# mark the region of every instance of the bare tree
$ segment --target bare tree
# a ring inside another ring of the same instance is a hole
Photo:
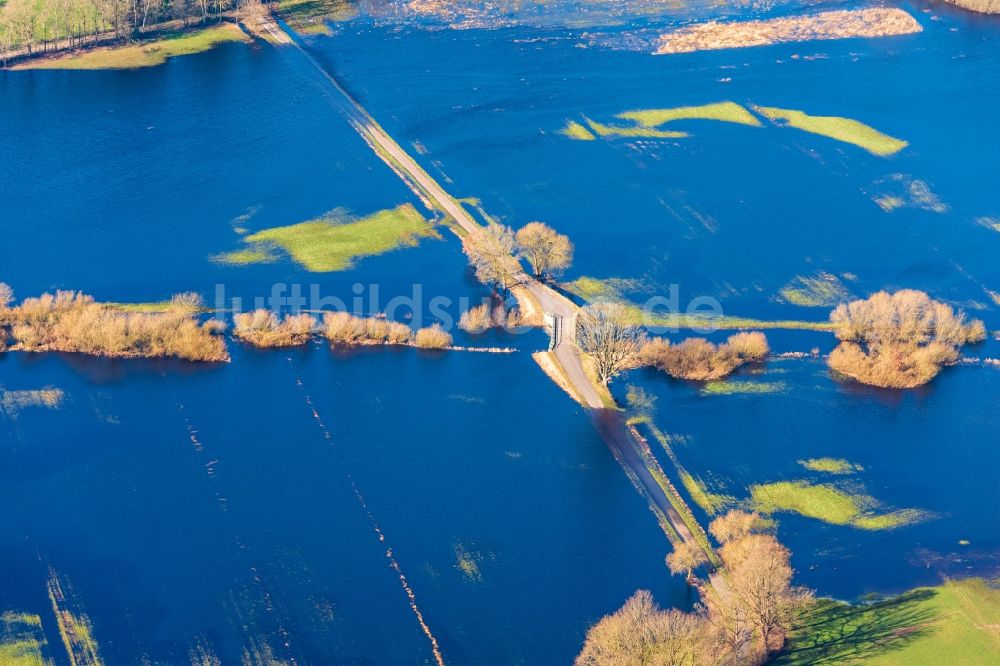
[[[521,264],[514,258],[515,244],[514,233],[509,227],[491,222],[485,229],[467,235],[463,241],[463,249],[479,281],[496,289],[501,295],[506,296],[512,286],[518,282],[522,273]]]
[[[554,229],[540,222],[530,222],[518,231],[516,235],[516,241],[519,253],[527,260],[535,276],[540,277],[547,274],[555,274],[568,268],[572,261],[573,253],[573,246],[568,237],[557,233]]]
[[[14,301],[14,293],[12,288],[6,283],[0,281],[0,311],[5,309]]]
[[[784,645],[786,635],[796,611],[807,596],[805,591],[791,587],[792,571],[790,563],[790,552],[770,534],[752,534],[737,541],[729,542],[720,549],[720,555],[728,573],[728,592],[743,609],[760,642],[760,650],[766,655],[778,650]]]
[[[716,664],[732,664],[749,665],[760,663],[759,655],[752,654],[753,628],[745,610],[732,594],[719,591],[706,581],[700,581],[698,585],[699,596],[708,622]]]
[[[589,630],[583,648],[574,663],[578,666],[621,666],[635,664],[653,664],[665,666],[687,666],[703,659],[706,651],[703,639],[705,632],[705,620],[701,615],[685,613],[674,609],[662,610],[656,606],[649,591],[639,590],[618,611],[603,618]]]
[[[7,28],[11,34],[13,42],[27,48],[29,56],[33,53],[33,48],[35,36],[35,30],[39,16],[34,5],[31,0],[11,0],[2,8],[6,18]]]
[[[709,532],[719,543],[724,545],[730,542],[738,541],[764,526],[759,514],[735,510],[732,510],[712,521],[709,526]]]
[[[576,334],[576,343],[579,349],[593,360],[600,380],[605,385],[615,376],[624,370],[634,366],[638,355],[645,341],[645,335],[640,327],[631,323],[627,309],[621,304],[609,302],[598,302],[583,308],[577,317]]]
[[[694,569],[707,562],[707,556],[703,548],[696,542],[692,540],[682,541],[674,546],[673,550],[666,558],[666,563],[671,572],[675,574],[684,574],[686,579],[690,579]]]

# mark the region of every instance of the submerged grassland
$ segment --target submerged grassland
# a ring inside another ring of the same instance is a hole
[[[908,142],[889,136],[862,122],[849,118],[834,116],[814,116],[801,111],[774,107],[754,106],[755,110],[772,121],[781,123],[800,130],[858,146],[878,156],[887,156],[898,152],[907,146]]]
[[[558,133],[576,140],[593,140],[597,138],[624,138],[675,139],[691,137],[687,131],[664,129],[671,122],[690,120],[707,120],[731,123],[757,128],[764,127],[763,123],[744,106],[730,101],[724,101],[707,105],[625,111],[614,116],[619,120],[628,121],[629,125],[616,125],[601,123],[584,116],[585,125],[571,119]],[[909,144],[905,141],[885,134],[866,124],[851,118],[835,116],[814,116],[799,110],[754,105],[750,105],[757,113],[777,125],[790,127],[860,147],[876,155],[884,157],[897,153]]]
[[[991,664],[1000,650],[1000,590],[992,583],[979,578],[946,582],[938,587],[919,588],[872,604],[853,605],[829,599],[818,599],[789,637],[786,647],[773,663],[782,666],[804,666],[813,664],[883,666],[937,666],[941,664]]]
[[[276,253],[283,252],[309,272],[331,272],[349,269],[361,258],[379,255],[398,249],[417,246],[423,238],[442,238],[432,224],[421,215],[413,205],[405,204],[392,209],[379,211],[366,217],[356,218],[341,209],[335,209],[318,218],[289,226],[270,228],[246,236],[243,240],[249,247],[212,257],[215,262],[230,265],[245,265],[274,261]]]
[[[0,414],[15,419],[23,409],[34,408],[59,409],[65,398],[64,392],[58,388],[49,386],[38,390],[5,390],[0,386]]]
[[[812,276],[797,276],[793,279],[779,291],[779,298],[786,303],[806,307],[830,307],[850,299],[850,294],[841,281],[836,275],[822,271]]]
[[[17,613],[8,611],[0,614],[0,663],[4,666],[46,666],[54,662],[48,657],[49,648],[44,633],[40,616],[28,613]]]
[[[93,629],[89,617],[79,608],[71,590],[53,569],[50,574],[48,585],[49,597],[62,641],[70,662],[74,666],[100,666],[103,662],[99,653],[99,646],[93,634]]]
[[[356,5],[348,0],[279,0],[276,4],[276,10],[279,16],[299,35],[328,35],[333,34],[326,22],[338,22],[350,20],[358,16],[358,10]]]
[[[172,33],[150,42],[126,46],[102,48],[50,58],[35,59],[17,65],[11,69],[66,69],[77,70],[132,69],[157,66],[166,62],[169,58],[200,53],[226,42],[248,42],[250,38],[235,24],[227,22],[197,31]]]
[[[828,321],[766,320],[725,315],[713,316],[682,313],[663,313],[646,310],[638,304],[623,297],[624,292],[639,290],[642,286],[641,281],[627,278],[596,278],[588,276],[583,276],[571,282],[564,284],[562,288],[588,302],[600,300],[612,300],[621,304],[625,309],[625,316],[629,324],[670,329],[719,330],[744,329],[778,329],[832,331],[835,326]]]
[[[618,118],[631,121],[646,127],[657,127],[673,121],[684,120],[710,120],[734,123],[757,127],[761,127],[762,123],[744,107],[732,101],[724,101],[697,106],[688,106],[659,109],[649,109],[628,111],[618,114]]]
[[[667,108],[632,110],[617,114],[615,118],[631,123],[627,125],[613,125],[601,123],[585,117],[586,126],[570,119],[560,133],[574,140],[593,140],[598,137],[605,138],[653,138],[660,139],[685,138],[691,135],[686,131],[663,129],[662,126],[674,121],[693,120],[708,120],[734,123],[761,128],[762,123],[744,107],[731,101],[725,101],[703,105]]]
[[[860,529],[873,530],[891,529],[916,522],[926,517],[925,512],[915,509],[905,509],[879,513],[877,501],[861,493],[849,492],[829,484],[815,484],[802,480],[751,485],[750,489],[752,506],[756,510],[766,514],[790,512],[836,525],[849,525]]]
[[[845,459],[827,457],[802,460],[797,461],[801,466],[811,471],[833,474],[848,474],[861,471],[864,469],[861,465],[851,463]]]
[[[786,390],[786,384],[782,382],[769,382],[734,380],[718,380],[707,382],[700,392],[705,395],[727,395],[750,394],[768,394],[781,393]]]

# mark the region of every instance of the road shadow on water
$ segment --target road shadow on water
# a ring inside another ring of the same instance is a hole
[[[853,605],[828,599],[819,599],[813,609],[809,611],[790,639],[786,648],[774,663],[785,666],[796,665],[826,665],[850,662],[864,663],[868,660],[900,650],[925,637],[932,631],[939,616],[927,605],[937,593],[929,589],[917,589],[881,602],[861,605]]]

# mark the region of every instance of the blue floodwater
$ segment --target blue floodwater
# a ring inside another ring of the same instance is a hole
[[[106,663],[178,662],[202,645],[230,664],[249,650],[303,663],[432,663],[431,645],[405,590],[449,663],[565,663],[577,652],[587,626],[642,586],[662,604],[685,607],[690,593],[663,567],[666,539],[581,410],[543,376],[527,353],[546,344],[539,332],[523,336],[491,335],[474,343],[518,347],[519,353],[424,355],[411,350],[334,353],[324,347],[259,353],[230,342],[233,362],[215,367],[0,353],[0,391],[59,387],[67,396],[59,409],[28,407],[0,412],[0,497],[9,517],[0,527],[0,609],[40,613],[50,645],[61,645],[45,587],[51,568],[72,587],[72,600],[89,617]],[[641,299],[678,283],[683,303],[701,294],[718,298],[729,315],[823,320],[828,310],[778,303],[776,292],[798,274],[837,273],[855,296],[881,288],[916,287],[960,305],[997,330],[1000,235],[975,221],[1000,215],[995,193],[1000,59],[997,22],[912,5],[925,31],[920,35],[660,57],[635,50],[636,36],[684,17],[597,22],[587,34],[547,16],[494,30],[430,30],[384,17],[341,24],[333,36],[309,39],[308,49],[456,196],[479,198],[487,212],[513,225],[541,219],[572,235],[578,253],[569,276],[642,278]],[[371,313],[418,289],[413,324],[435,317],[430,298],[448,298],[447,315],[486,293],[468,276],[458,242],[447,232],[414,248],[366,259],[351,271],[312,275],[288,261],[249,267],[222,266],[209,258],[240,247],[238,232],[301,222],[338,207],[362,215],[416,200],[342,119],[319,72],[297,52],[233,45],[136,72],[0,72],[0,144],[6,168],[0,191],[0,277],[24,297],[52,288],[81,289],[103,300],[159,300],[182,290],[251,300],[293,283]],[[702,396],[697,386],[638,371],[614,385],[640,384],[657,395],[659,427],[685,438],[676,455],[716,490],[744,500],[750,484],[789,479],[827,480],[795,462],[809,457],[842,457],[865,468],[849,480],[887,508],[921,508],[928,519],[893,531],[867,532],[781,513],[778,535],[791,547],[801,583],[843,598],[896,591],[951,575],[996,573],[1000,533],[997,509],[997,368],[949,368],[925,390],[903,393],[863,390],[833,382],[819,359],[777,361],[742,379],[785,382],[785,391],[767,395]],[[911,144],[888,159],[792,129],[689,122],[687,140],[574,142],[557,132],[568,119],[610,122],[621,111],[724,101],[854,117]],[[887,214],[872,200],[921,181],[948,207],[942,213],[911,204]],[[828,334],[777,330],[768,334],[776,351],[830,351]],[[992,340],[968,354],[997,358],[1000,350]]]
[[[1000,55],[996,20],[946,11],[935,20],[909,6],[924,27],[923,33],[880,40],[843,40],[659,57],[592,46],[579,31],[525,28],[458,31],[388,30],[347,23],[334,38],[315,39],[314,47],[394,137],[427,147],[430,165],[440,165],[458,196],[478,196],[488,211],[515,226],[538,218],[571,235],[577,247],[574,276],[645,278],[662,294],[668,284],[679,284],[683,305],[702,295],[720,299],[727,314],[822,319],[827,313],[774,303],[778,290],[796,276],[821,272],[853,276],[844,286],[859,296],[881,288],[916,287],[982,312],[990,327],[1000,327],[997,308],[983,288],[1000,291],[1000,235],[974,221],[999,215],[993,180],[1000,167],[1000,153],[993,149],[1000,111],[982,95],[1000,88]],[[614,115],[627,110],[704,104],[726,100],[855,118],[911,144],[896,155],[881,158],[852,145],[782,127],[751,128],[708,121],[678,122],[676,128],[692,132],[688,139],[573,141],[558,133],[568,120],[615,123]],[[925,183],[949,210],[938,214],[913,205],[886,214],[872,196],[899,193],[894,174]]]
[[[58,386],[67,394],[61,409],[25,408],[2,419],[0,498],[9,516],[0,529],[0,549],[7,572],[0,593],[1,607],[47,615],[46,581],[49,566],[70,582],[109,663],[135,663],[143,656],[176,664],[196,642],[207,645],[228,664],[254,643],[300,663],[422,663],[431,661],[430,647],[385,552],[390,548],[441,651],[451,663],[567,662],[576,651],[589,623],[616,607],[638,587],[650,588],[665,605],[689,603],[683,581],[669,578],[662,563],[668,546],[651,515],[583,414],[524,355],[452,354],[436,358],[410,351],[334,354],[323,345],[290,352],[259,353],[236,348],[232,365],[215,368],[8,355],[0,360],[0,375],[8,391]],[[459,568],[459,554],[476,564],[473,576]],[[50,622],[49,643],[61,644]]]
[[[422,618],[449,663],[566,662],[576,653],[588,626],[639,588],[649,588],[664,605],[688,605],[690,591],[663,566],[668,541],[581,410],[542,374],[527,353],[547,343],[538,332],[526,336],[492,335],[475,343],[519,347],[521,353],[426,356],[410,350],[333,354],[324,346],[302,351],[257,353],[231,343],[233,363],[212,367],[58,356],[0,355],[0,389],[10,392],[57,386],[67,397],[59,410],[28,406],[0,415],[0,490],[10,518],[0,531],[3,577],[0,608],[39,613],[50,645],[61,645],[45,589],[51,568],[72,590],[71,605],[88,616],[107,663],[178,662],[199,645],[231,664],[247,651],[305,663],[433,663],[432,649],[392,563],[399,565]],[[212,304],[217,285],[245,302],[270,294],[273,284],[300,284],[366,313],[385,309],[392,297],[417,295],[413,323],[434,313],[432,299],[479,299],[486,293],[468,277],[458,243],[448,232],[415,248],[364,260],[351,272],[311,275],[287,261],[252,267],[222,267],[209,256],[239,247],[234,225],[257,229],[298,222],[340,206],[362,215],[416,199],[356,136],[333,106],[318,74],[300,55],[232,45],[140,72],[33,72],[0,74],[4,152],[15,165],[0,191],[4,243],[0,248],[0,272],[21,297],[53,288],[78,288],[106,300],[156,300],[182,290],[198,290]],[[354,284],[363,284],[361,307],[353,306]]]

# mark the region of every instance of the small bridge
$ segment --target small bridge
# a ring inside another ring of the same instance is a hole
[[[550,335],[549,351],[553,351],[561,344],[563,336],[564,322],[563,316],[545,311],[544,316],[545,326]]]

